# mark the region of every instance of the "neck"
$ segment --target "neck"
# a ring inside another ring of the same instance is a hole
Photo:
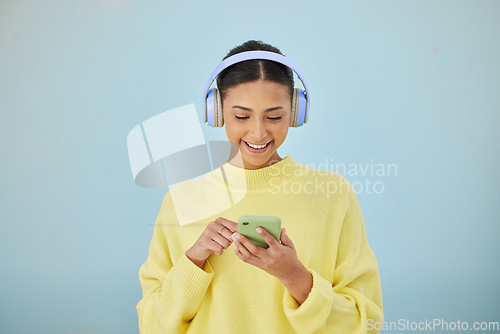
[[[255,169],[248,169],[241,167],[235,166],[228,162],[224,163],[215,170],[210,173],[210,178],[220,184],[225,188],[228,187],[232,191],[240,192],[274,190],[282,184],[289,182],[297,175],[297,170],[300,170],[300,165],[295,162],[289,155],[284,158],[266,167]]]

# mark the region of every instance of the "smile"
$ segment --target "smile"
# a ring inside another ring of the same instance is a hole
[[[251,147],[256,148],[258,149],[263,148],[269,144],[270,142],[267,143],[262,145],[251,144],[247,142],[246,143]]]
[[[274,140],[272,140],[267,143],[262,145],[259,145],[251,144],[245,141],[242,141],[247,145],[245,145],[249,151],[257,153],[263,152],[267,150],[267,149],[273,141]]]

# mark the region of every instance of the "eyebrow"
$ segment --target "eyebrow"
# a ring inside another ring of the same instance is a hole
[[[252,112],[254,110],[250,108],[237,105],[235,105],[231,108],[238,108],[243,110]],[[283,107],[279,106],[275,107],[269,108],[265,110],[264,111],[264,112],[268,112],[276,110],[283,109]]]

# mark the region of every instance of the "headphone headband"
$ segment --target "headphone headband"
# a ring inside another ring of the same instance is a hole
[[[292,61],[280,54],[274,52],[258,50],[260,51],[247,51],[238,53],[223,60],[215,69],[210,76],[205,87],[204,103],[205,117],[205,123],[207,120],[207,99],[206,99],[209,89],[213,82],[222,71],[228,67],[237,63],[248,60],[261,59],[274,61],[282,64],[290,68],[295,72],[305,88],[306,101],[305,118],[307,120],[309,105],[309,94],[307,88],[306,82],[297,66]]]

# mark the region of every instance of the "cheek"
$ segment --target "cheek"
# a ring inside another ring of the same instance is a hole
[[[230,121],[228,123],[224,123],[224,125],[227,137],[230,142],[239,142],[239,140],[242,134],[242,132],[239,126]]]
[[[283,142],[286,137],[289,129],[288,124],[287,126],[279,127],[281,128],[277,129],[275,133],[277,138],[279,138]]]
[[[235,135],[233,130],[230,126],[229,128],[225,123],[226,133],[226,135],[228,139],[230,142],[234,141],[234,139]]]

